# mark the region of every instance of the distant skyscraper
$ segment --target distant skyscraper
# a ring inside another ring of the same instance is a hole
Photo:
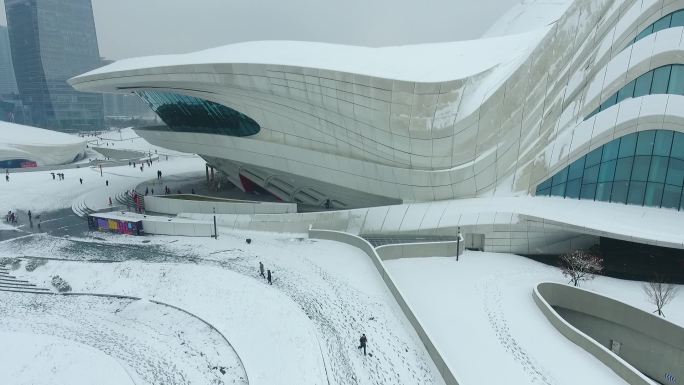
[[[30,108],[34,125],[66,131],[77,130],[91,130],[103,128],[103,101],[101,95],[76,92],[66,83],[67,79],[101,66],[91,0],[5,0],[5,4],[12,55],[19,92],[24,103]]]
[[[4,95],[15,94],[18,92],[11,56],[11,50],[9,40],[8,30],[7,27],[0,25],[0,96]]]

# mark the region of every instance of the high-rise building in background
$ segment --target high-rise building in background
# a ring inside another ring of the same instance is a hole
[[[144,122],[156,117],[155,113],[135,94],[109,93],[104,93],[103,97],[105,122],[107,127],[120,127],[144,125]],[[102,65],[104,66],[112,63],[115,61],[102,58]]]
[[[4,0],[7,17],[12,56],[18,88],[22,101],[29,107],[34,124],[41,127],[67,131],[95,130],[104,128],[102,95],[77,92],[67,84],[67,79],[101,66],[91,0]]]
[[[15,94],[18,93],[11,55],[11,50],[9,41],[8,28],[5,26],[0,25],[0,96]]]

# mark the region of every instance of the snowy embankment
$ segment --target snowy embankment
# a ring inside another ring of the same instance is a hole
[[[27,255],[69,259],[95,258],[119,261],[115,263],[99,263],[51,261],[32,272],[17,270],[13,274],[41,285],[48,285],[51,276],[60,275],[71,285],[74,291],[131,295],[163,301],[191,312],[215,326],[232,344],[243,362],[251,384],[324,384],[329,382],[336,384],[438,384],[442,382],[423,346],[365,254],[352,247],[332,242],[307,240],[298,236],[261,233],[232,233],[221,233],[218,240],[165,237],[127,237],[99,234],[105,241],[89,239],[56,239],[46,235],[0,243],[0,255]],[[274,284],[269,286],[258,272],[259,260],[273,272]],[[369,356],[365,357],[357,347],[360,334],[365,332],[369,339]],[[245,243],[245,237],[253,238],[250,246]]]
[[[132,385],[136,385],[123,367],[116,360],[100,351],[89,346],[65,339],[42,334],[7,332],[0,332],[0,338],[5,346],[12,349],[0,349],[0,360],[3,370],[0,371],[0,381],[4,384],[11,384],[19,378],[22,384],[40,385],[63,384]],[[106,377],[101,375],[107,373]]]
[[[486,383],[535,384],[624,384],[623,380],[594,357],[562,336],[548,321],[533,302],[532,291],[536,284],[543,281],[567,283],[558,269],[516,255],[473,252],[466,252],[457,263],[454,258],[424,258],[387,261],[386,265],[400,288],[439,348],[465,385]],[[583,283],[582,287],[617,299],[651,312],[653,308],[647,302],[640,282],[626,281],[598,276],[594,281]],[[680,295],[665,310],[669,320],[684,326],[684,295]]]
[[[88,385],[95,384],[171,384],[204,383],[221,384],[226,383],[246,385],[244,370],[236,354],[220,335],[198,319],[176,309],[142,300],[88,296],[71,296],[41,295],[0,291],[0,328],[9,339],[3,339],[12,349],[2,349],[14,357],[0,360],[0,384]],[[223,374],[219,367],[225,368]]]

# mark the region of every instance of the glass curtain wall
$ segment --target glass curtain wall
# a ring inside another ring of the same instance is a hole
[[[608,98],[595,110],[590,113],[585,119],[586,120],[600,112],[609,108],[628,98],[634,98],[654,94],[667,94],[684,95],[684,65],[676,64],[659,67],[645,73],[629,83]]]
[[[630,45],[640,40],[649,35],[656,33],[661,30],[678,27],[684,26],[684,10],[678,10],[663,17],[647,27],[642,30],[635,38]]]
[[[590,152],[539,185],[536,190],[536,196],[556,196],[571,199],[582,199],[684,210],[682,195],[684,183],[684,134],[668,130],[650,130],[630,134],[610,142]]]
[[[260,131],[260,127],[254,120],[239,112],[225,106],[209,101],[189,96],[174,93],[155,91],[138,91],[137,93],[164,122],[170,131],[183,132],[192,132],[214,134],[243,137],[253,135]]]

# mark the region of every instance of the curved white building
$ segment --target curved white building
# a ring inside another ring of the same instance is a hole
[[[50,130],[4,122],[0,122],[0,169],[13,168],[51,166],[72,163],[84,157],[86,149],[86,141],[76,136]]]
[[[368,48],[304,42],[270,41],[241,43],[194,53],[124,60],[70,80],[78,90],[94,92],[122,92],[139,94],[159,115],[167,126],[137,130],[151,143],[176,150],[197,153],[245,190],[259,185],[284,200],[343,209],[402,203],[409,205],[464,198],[555,196],[573,200],[611,202],[615,210],[635,206],[667,211],[668,218],[684,208],[684,0],[571,0],[563,1],[528,1],[513,9],[480,40],[396,47]],[[514,242],[508,227],[501,242],[485,243],[489,250],[544,254],[542,243],[565,242],[569,236],[544,241],[544,230],[540,230],[539,241]],[[434,224],[423,226],[424,219],[410,225],[414,232],[454,233],[461,220],[447,218],[446,209]],[[412,211],[412,205],[400,217],[383,219],[383,224],[401,223]],[[505,226],[528,228],[525,221],[513,218]],[[668,247],[684,248],[684,239],[676,235]],[[628,239],[633,229],[624,229],[622,239]],[[574,235],[589,233],[575,226]],[[466,226],[484,224],[476,218]],[[656,237],[645,238],[657,245]],[[569,242],[559,249],[574,247]]]

